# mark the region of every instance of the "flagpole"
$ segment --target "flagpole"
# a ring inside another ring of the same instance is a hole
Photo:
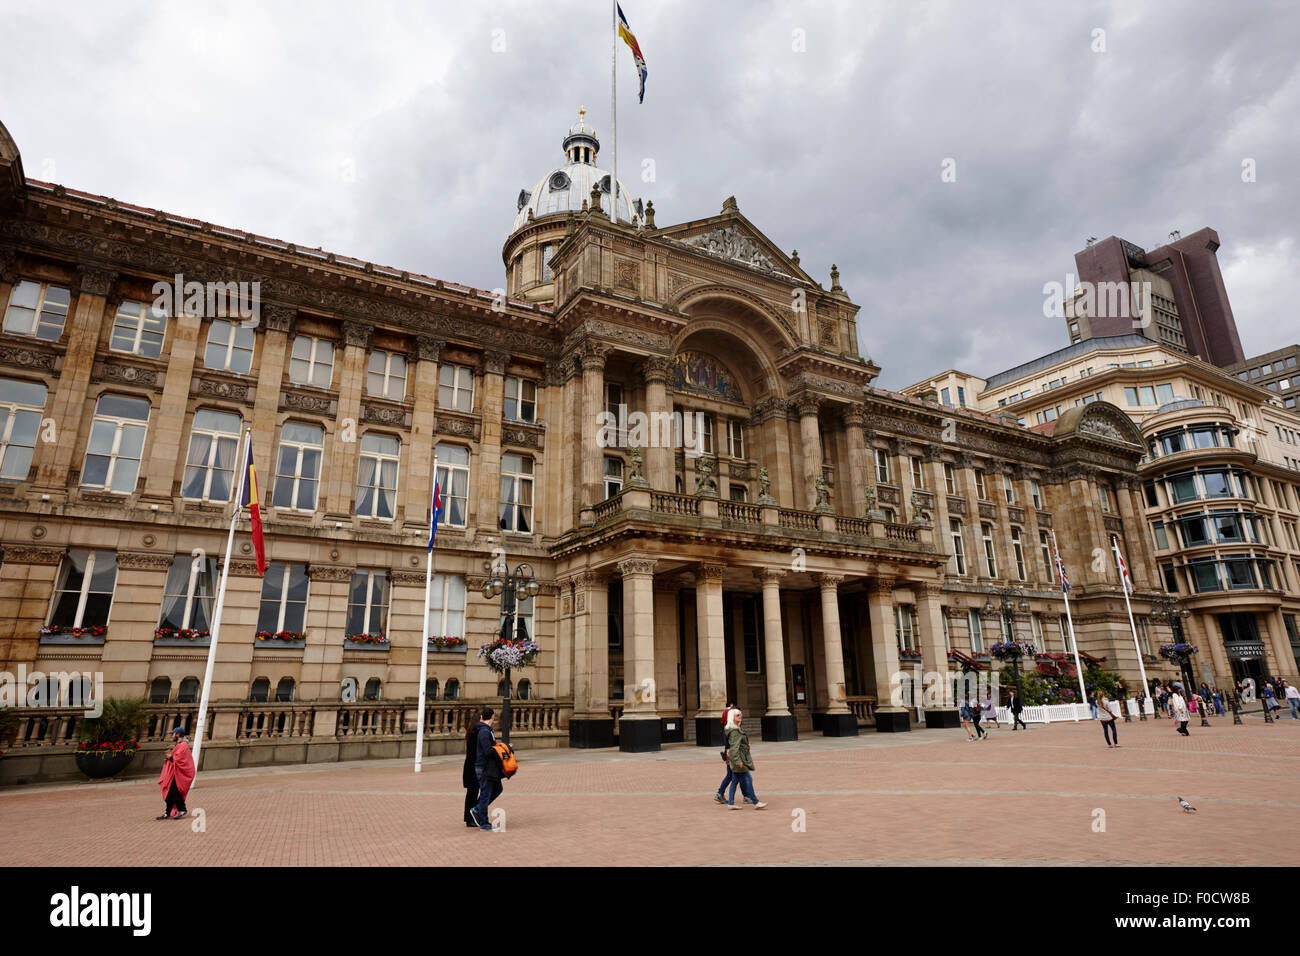
[[[1125,574],[1126,567],[1119,552],[1117,539],[1112,539],[1112,546],[1117,559],[1117,571],[1120,571],[1120,580],[1135,646],[1143,688],[1142,699],[1144,700],[1149,690],[1144,665],[1142,651],[1139,643],[1130,601],[1128,582],[1132,577]]]
[[[431,492],[430,509],[431,532],[426,565],[426,577],[423,624],[422,629],[422,650],[420,656],[420,672],[418,690],[417,733],[414,766],[414,773],[420,773],[422,769],[423,734],[425,719],[427,672],[428,664],[429,619],[431,604],[434,523],[436,519],[436,502],[438,486],[438,461],[436,453],[433,460],[433,488]]]
[[[618,193],[617,160],[616,103],[616,86],[618,27],[617,0],[611,0],[611,22],[612,26],[611,49],[611,200],[611,222],[617,223],[617,205]]]
[[[209,647],[196,725],[192,753],[197,774],[207,715],[221,622],[227,589],[235,530],[242,506],[242,500],[248,469],[247,463],[248,449],[251,443],[251,430],[246,430],[241,443],[237,460],[240,471],[239,486],[234,498],[234,507],[229,529],[224,561],[213,618]]]
[[[1083,676],[1083,671],[1078,651],[1078,643],[1074,631],[1067,590],[1063,586],[1062,593],[1067,617],[1067,621],[1076,669],[1076,675],[1079,682],[1081,700],[1085,705],[1087,702],[1087,696]],[[1054,530],[1052,534],[1054,552],[1059,561],[1059,550]],[[1058,575],[1061,568],[1058,567]],[[1076,711],[1076,720],[1078,719]]]

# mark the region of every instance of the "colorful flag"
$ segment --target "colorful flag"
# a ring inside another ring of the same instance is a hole
[[[1053,544],[1053,550],[1054,558],[1059,574],[1063,593],[1069,592],[1070,586],[1069,578],[1054,541]]]
[[[639,76],[640,85],[639,92],[639,102],[643,102],[644,98],[645,83],[648,73],[644,59],[638,43],[629,26],[620,6],[617,6],[618,24],[618,34],[627,43],[633,54],[635,63]]]
[[[249,441],[246,464],[246,472],[241,506],[249,509],[252,528],[252,535],[259,575],[264,574],[267,565],[256,475],[253,460],[251,441]]]
[[[428,545],[428,551],[432,554],[437,525],[443,505],[440,492],[440,488],[435,469],[435,477],[433,490],[431,498],[431,530]]]
[[[1129,594],[1134,593],[1134,586],[1125,562],[1117,547],[1116,546],[1115,552],[1119,570],[1124,587]]]

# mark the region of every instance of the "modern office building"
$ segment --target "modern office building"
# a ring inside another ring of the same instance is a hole
[[[1225,369],[1229,374],[1234,374],[1243,381],[1270,390],[1280,397],[1285,408],[1295,410],[1300,399],[1300,344],[1293,344],[1286,347],[1246,359]]]

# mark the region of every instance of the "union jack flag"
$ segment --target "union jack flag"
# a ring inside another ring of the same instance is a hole
[[[1116,557],[1118,566],[1121,576],[1122,582],[1127,592],[1131,594],[1134,592],[1134,586],[1125,562],[1122,556],[1116,547]]]
[[[1067,572],[1054,541],[1053,544],[1053,550],[1054,560],[1058,570],[1059,574],[1063,593],[1069,592],[1070,584]]]

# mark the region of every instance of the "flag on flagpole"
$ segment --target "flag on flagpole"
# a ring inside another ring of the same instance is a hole
[[[1054,560],[1057,567],[1061,583],[1062,593],[1068,593],[1070,588],[1070,584],[1067,572],[1055,543],[1055,538],[1053,538],[1053,548]]]
[[[1115,551],[1118,566],[1124,587],[1129,594],[1134,593],[1134,586],[1125,562],[1117,547]]]
[[[262,523],[260,512],[258,489],[252,451],[251,439],[248,443],[246,469],[241,506],[249,509],[256,560],[259,575],[264,575],[267,565]]]
[[[428,551],[432,554],[437,525],[443,505],[441,497],[440,488],[435,469],[434,484],[431,499],[431,529],[428,544]]]
[[[645,81],[648,74],[645,61],[636,38],[632,33],[620,6],[617,6],[618,26],[618,34],[627,44],[632,52],[639,77],[639,103],[644,101]]]

